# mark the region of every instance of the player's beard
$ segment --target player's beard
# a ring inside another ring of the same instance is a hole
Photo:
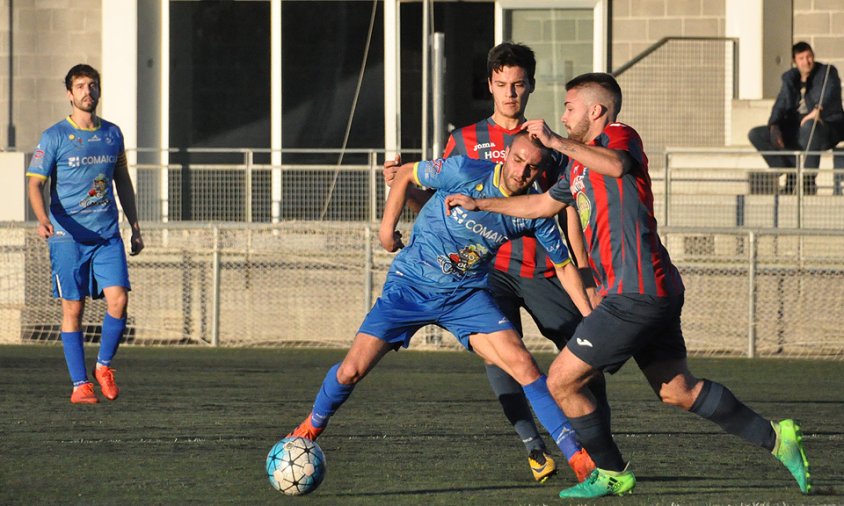
[[[87,113],[91,113],[95,112],[98,104],[98,99],[93,97],[88,96],[78,100],[74,100],[74,107],[82,111]],[[86,102],[84,98],[88,98],[91,100]]]
[[[590,125],[588,117],[584,116],[572,127],[567,126],[569,125],[565,125],[568,134],[568,138],[575,141],[580,142],[585,142],[585,138],[589,130]]]

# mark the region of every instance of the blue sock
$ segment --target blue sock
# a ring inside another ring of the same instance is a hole
[[[575,437],[575,433],[570,423],[552,397],[547,387],[546,376],[542,374],[536,381],[523,387],[525,393],[538,419],[555,441],[563,453],[567,461],[581,449]]]
[[[338,363],[331,367],[326,375],[319,392],[314,403],[311,421],[314,427],[321,428],[326,426],[329,419],[336,411],[348,398],[355,386],[340,384],[337,380],[337,372],[341,363]]]
[[[74,387],[82,385],[88,381],[85,365],[85,361],[83,341],[83,336],[81,331],[73,332],[61,332],[64,353],[69,373]]]
[[[126,326],[126,318],[116,319],[106,312],[102,324],[102,329],[99,353],[97,360],[98,363],[106,366],[110,366],[112,360],[115,355]]]

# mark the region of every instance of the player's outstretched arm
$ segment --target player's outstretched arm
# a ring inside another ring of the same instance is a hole
[[[396,251],[404,246],[401,240],[401,234],[395,230],[407,199],[407,192],[411,179],[413,167],[414,163],[408,163],[401,166],[396,173],[392,183],[390,192],[386,202],[379,232],[379,238],[382,245],[387,251],[392,252]]]
[[[416,213],[419,213],[421,209],[430,198],[433,193],[423,189],[410,186],[407,191],[407,207]],[[395,160],[386,160],[382,172],[385,183],[390,188],[401,165],[400,155],[396,155]]]
[[[562,285],[575,305],[584,317],[589,315],[592,310],[590,299],[586,291],[579,272],[577,268],[571,261],[562,266],[555,265],[555,272]]]
[[[114,181],[118,197],[125,216],[130,225],[132,232],[130,242],[130,255],[137,255],[143,250],[144,246],[143,240],[138,219],[134,188],[128,170],[125,153],[121,152],[114,170]]]
[[[43,196],[43,189],[46,179],[39,176],[34,176],[30,175],[28,179],[28,195],[31,207],[39,223],[37,231],[40,237],[47,239],[53,235],[53,226],[49,219],[45,206],[45,202]]]
[[[469,211],[478,210],[503,214],[511,216],[531,219],[553,217],[565,208],[565,204],[554,199],[547,193],[524,195],[505,198],[475,199],[463,194],[454,194],[447,196],[445,202],[447,215],[453,207],[462,207]]]

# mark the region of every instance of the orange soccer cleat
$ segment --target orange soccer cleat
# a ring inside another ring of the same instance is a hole
[[[587,452],[585,448],[583,448],[572,456],[568,461],[569,465],[576,475],[578,482],[583,482],[596,468],[596,466]]]
[[[95,394],[93,385],[89,382],[74,388],[71,395],[70,402],[76,404],[94,404],[99,402]]]
[[[291,432],[285,437],[299,437],[314,441],[317,439],[324,429],[325,428],[315,428],[311,422],[312,415],[310,412],[307,417]]]
[[[103,395],[109,400],[114,400],[118,397],[120,389],[117,386],[114,379],[114,373],[115,369],[107,366],[97,367],[94,369],[93,374],[100,386]]]

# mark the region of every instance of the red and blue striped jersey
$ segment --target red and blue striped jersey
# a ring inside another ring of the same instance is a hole
[[[636,167],[619,178],[598,174],[573,159],[558,182],[550,191],[551,197],[568,205],[576,205],[584,232],[592,270],[601,295],[628,293],[645,294],[660,297],[681,294],[684,290],[682,279],[659,238],[653,207],[653,196],[647,161],[640,136],[634,129],[622,123],[611,123],[589,144],[627,152],[637,163]]]
[[[506,148],[510,146],[513,137],[520,131],[520,127],[510,130],[500,127],[491,117],[477,123],[454,130],[448,138],[443,158],[458,155],[500,163],[504,161]],[[514,276],[530,278],[541,277],[551,277],[555,275],[554,266],[546,252],[532,235],[515,239],[502,245],[498,251],[493,265],[495,269],[507,272]],[[554,167],[541,174],[537,180],[540,191],[547,191],[557,179],[565,164],[562,160],[555,159]]]

